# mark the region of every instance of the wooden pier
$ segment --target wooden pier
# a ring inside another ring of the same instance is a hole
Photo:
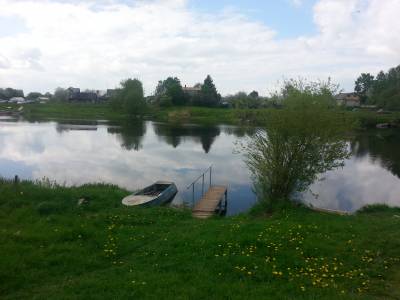
[[[208,218],[212,216],[216,213],[221,214],[226,212],[227,206],[227,187],[223,186],[212,186],[195,205],[192,211],[192,215],[197,218],[204,218],[202,219]]]
[[[216,186],[212,185],[212,165],[209,168],[187,187],[187,189],[192,188],[192,200],[193,206],[192,213],[193,217],[200,218],[208,218],[217,213],[221,215],[227,212],[227,186]],[[201,199],[195,204],[195,183],[201,179],[202,179],[201,195]],[[206,184],[205,183],[205,176],[209,171],[209,182],[208,189],[205,193]]]

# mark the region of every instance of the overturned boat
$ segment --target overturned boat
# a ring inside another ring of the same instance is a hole
[[[178,191],[176,186],[173,182],[161,181],[157,181],[157,182],[133,194],[126,197],[122,200],[122,204],[129,206],[155,206],[164,204],[172,201]]]

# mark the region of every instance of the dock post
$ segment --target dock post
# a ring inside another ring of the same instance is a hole
[[[209,188],[211,188],[212,184],[212,166],[210,166],[210,177]]]
[[[202,179],[202,197],[204,194],[204,174],[203,172]]]
[[[194,207],[195,192],[195,188],[193,183],[192,188],[192,207]]]

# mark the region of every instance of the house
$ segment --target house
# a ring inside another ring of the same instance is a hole
[[[348,107],[360,107],[361,105],[361,100],[359,96],[354,93],[339,93],[335,98],[337,102],[338,105]]]
[[[196,85],[193,87],[188,87],[185,85],[182,89],[183,91],[191,96],[193,96],[199,94],[201,91],[201,85]]]
[[[24,97],[12,97],[9,101],[9,103],[13,103],[22,104],[26,102]]]
[[[73,101],[78,99],[80,94],[80,88],[76,88],[70,87],[67,89],[68,96],[69,97],[67,97],[69,101]]]
[[[108,98],[108,99],[113,97],[118,93],[119,89],[107,89],[105,97]]]
[[[50,101],[50,98],[49,97],[41,96],[42,97],[38,97],[37,100],[38,102],[42,104],[46,103]]]
[[[97,102],[99,97],[98,92],[99,94],[99,91],[95,91],[87,90],[84,92],[80,92],[80,88],[76,88],[70,87],[67,89],[68,95],[68,100],[72,102],[72,101],[79,102]]]

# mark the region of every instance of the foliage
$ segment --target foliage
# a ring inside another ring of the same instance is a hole
[[[369,73],[362,73],[357,79],[355,83],[355,91],[360,98],[362,103],[366,103],[367,101],[367,95],[368,91],[372,88],[374,80],[374,76],[373,76]]]
[[[24,92],[21,90],[19,90],[11,88],[4,88],[6,89],[0,88],[0,99],[7,100],[8,100],[14,97],[24,97]]]
[[[68,100],[68,91],[66,89],[59,87],[55,90],[53,98],[55,101],[64,102]]]
[[[187,103],[188,99],[183,90],[179,79],[176,77],[169,77],[163,81],[159,81],[155,93],[156,101],[162,106],[170,106],[169,102],[172,104],[170,105],[184,105]],[[169,101],[168,98],[171,100]]]
[[[375,78],[369,74],[362,74],[356,82],[355,90],[363,96],[367,103],[370,104],[379,106],[379,107],[391,110],[400,110],[400,65],[390,69],[386,72],[380,71]]]
[[[239,92],[233,95],[227,96],[223,98],[224,101],[229,103],[233,108],[240,109],[255,109],[260,108],[264,106],[266,106],[266,101],[258,96],[258,92],[254,91],[248,95],[247,94],[246,92]]]
[[[146,112],[147,108],[146,102],[144,98],[144,92],[142,84],[138,79],[128,79],[121,82],[121,88],[117,90],[116,94],[112,97],[111,104],[114,109],[121,109],[125,111],[128,115],[133,116],[138,116],[142,115]]]
[[[255,188],[261,199],[266,199],[272,206],[272,201],[287,201],[294,193],[303,191],[318,178],[318,175],[332,169],[342,166],[349,154],[346,143],[343,139],[344,132],[350,129],[348,122],[344,116],[336,113],[331,107],[333,99],[333,92],[328,89],[326,84],[318,84],[312,83],[308,85],[303,83],[294,85],[292,81],[285,85],[282,92],[285,93],[284,100],[284,109],[271,111],[266,121],[265,130],[259,130],[244,147],[246,162],[253,176]]]
[[[0,299],[128,299],[210,299],[245,299],[397,299],[399,295],[400,237],[398,212],[385,211],[371,215],[366,213],[345,217],[313,212],[303,208],[286,209],[266,218],[253,218],[246,215],[198,221],[192,218],[189,211],[161,207],[147,208],[123,207],[120,200],[129,192],[111,185],[86,185],[78,187],[45,187],[22,181],[17,187],[12,182],[0,181]],[[88,200],[87,205],[77,206],[80,197]]]
[[[198,106],[215,107],[219,105],[221,100],[221,96],[218,92],[214,83],[213,80],[210,75],[207,75],[201,87],[201,90],[199,95],[193,99],[193,103]]]
[[[31,99],[33,100],[37,99],[43,95],[39,92],[31,92],[27,95],[27,99]]]

